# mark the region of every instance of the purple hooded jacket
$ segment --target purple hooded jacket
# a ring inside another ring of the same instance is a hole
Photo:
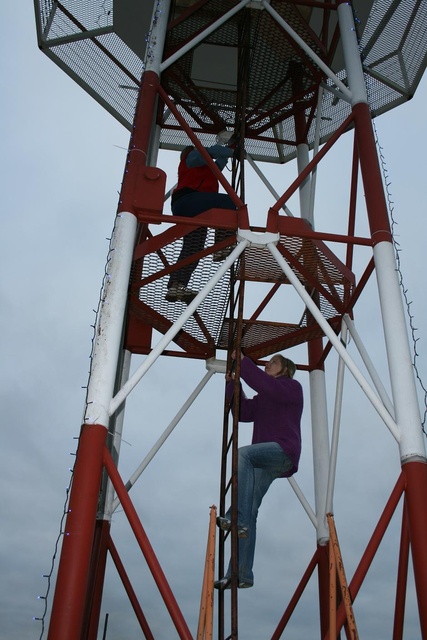
[[[283,475],[285,478],[297,472],[301,450],[301,431],[300,424],[303,407],[303,393],[301,385],[298,381],[284,376],[272,377],[259,368],[254,362],[247,357],[243,357],[241,361],[240,377],[257,393],[252,399],[248,399],[241,388],[239,422],[254,422],[252,444],[267,442],[277,442],[291,459],[293,463],[293,467]],[[226,392],[227,398],[231,400],[235,383],[231,381],[227,383]]]

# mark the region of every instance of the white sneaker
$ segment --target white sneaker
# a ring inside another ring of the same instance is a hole
[[[198,293],[197,291],[194,291],[185,286],[180,283],[173,283],[168,289],[165,299],[170,302],[181,301],[189,303],[195,298]]]

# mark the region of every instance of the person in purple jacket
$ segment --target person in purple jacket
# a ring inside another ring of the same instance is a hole
[[[252,587],[254,582],[252,567],[254,559],[257,515],[263,498],[271,484],[277,477],[288,477],[297,472],[301,450],[301,433],[300,424],[303,407],[303,391],[300,383],[293,379],[296,367],[292,361],[279,354],[274,355],[266,365],[264,372],[251,360],[242,354],[241,359],[240,377],[258,394],[249,399],[240,388],[240,399],[239,422],[253,422],[253,436],[251,445],[240,447],[238,451],[238,486],[237,525],[239,541],[239,563],[238,588]],[[217,517],[217,525],[224,530],[231,529],[231,507],[225,515]],[[230,588],[231,582],[231,562],[225,577],[215,582],[214,586],[218,589]],[[230,401],[234,391],[234,378],[227,373],[226,395]],[[235,351],[231,357],[235,358]]]

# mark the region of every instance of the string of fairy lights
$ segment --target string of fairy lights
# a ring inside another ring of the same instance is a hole
[[[65,534],[64,525],[69,509],[68,510],[69,499],[74,471],[74,466],[69,469],[71,474],[70,481],[65,491],[66,496],[60,521],[59,530],[55,543],[49,572],[42,576],[47,580],[46,589],[44,594],[37,597],[44,602],[44,606],[42,614],[32,619],[41,623],[41,630],[39,640],[42,640],[45,631],[48,608],[48,600],[52,584],[56,560],[58,553],[62,536]],[[109,267],[115,247],[113,245],[113,241],[117,219],[121,217],[119,213],[116,217],[111,237],[107,239],[109,243],[106,262],[98,299],[97,309],[92,310],[95,314],[95,322],[91,325],[92,331],[90,359],[90,365],[87,384],[81,388],[86,389],[86,394],[84,406],[84,419],[86,419],[87,411],[90,404],[88,397],[89,381],[91,376],[93,357],[96,340],[97,327],[101,308],[105,300],[104,294],[106,282],[112,277],[109,271]],[[78,447],[80,436],[74,438],[78,441],[75,453],[69,453],[73,456],[77,457]],[[109,434],[110,438],[114,434]]]
[[[153,12],[153,19],[151,25],[152,25],[145,38],[146,46],[146,58],[145,63],[153,61],[154,55],[154,51],[156,44],[156,39],[153,35],[154,27],[156,27],[158,21],[163,11],[162,7],[163,3],[163,0],[157,0],[156,6]]]
[[[61,539],[64,534],[64,525],[68,511],[69,497],[73,478],[74,466],[70,470],[71,474],[70,481],[66,489],[66,496],[63,508],[63,512],[60,519],[59,532],[56,539],[49,572],[42,576],[47,580],[45,594],[37,597],[44,602],[43,610],[41,615],[33,617],[33,620],[41,623],[41,629],[39,640],[42,640],[46,627],[46,619],[48,611],[48,600],[50,593],[56,560],[58,553]],[[111,238],[107,238],[109,245],[103,277],[99,295],[97,309],[93,310],[95,314],[95,320],[92,326],[93,332],[91,341],[90,364],[88,382],[86,386],[86,395],[84,407],[84,420],[86,418],[89,405],[88,396],[89,379],[91,374],[93,357],[96,335],[96,328],[98,323],[101,307],[104,301],[103,294],[106,281],[112,277],[109,271],[109,266],[114,248],[112,245],[116,224],[114,224]],[[143,65],[143,70],[145,69],[147,61],[153,58],[156,41],[153,37],[153,27],[155,27],[163,10],[162,8],[163,0],[158,0],[153,15],[152,28],[145,34],[146,50],[146,59]],[[97,24],[101,25],[103,19],[111,20],[112,9],[110,0],[103,0],[101,4],[102,12],[98,15]],[[77,456],[78,444],[77,445],[76,453],[70,455]],[[120,215],[117,215],[115,222]],[[113,433],[108,435],[112,437]]]
[[[111,23],[112,9],[112,0],[102,0],[100,7],[100,12],[95,22],[99,27],[103,27]]]
[[[373,126],[378,153],[383,175],[383,180],[386,196],[387,203],[391,224],[391,229],[392,239],[396,257],[396,268],[408,318],[409,329],[412,341],[412,362],[416,378],[424,396],[424,408],[421,426],[424,434],[427,438],[426,424],[427,414],[427,391],[418,368],[418,360],[420,356],[418,351],[417,344],[420,338],[417,336],[418,330],[415,324],[415,317],[411,310],[412,302],[409,297],[409,290],[405,285],[400,254],[402,250],[400,244],[396,238],[396,229],[398,225],[395,215],[394,203],[392,199],[392,194],[390,190],[391,184],[384,154],[384,150],[379,141],[377,128],[373,119]]]
[[[401,254],[401,246],[396,237],[396,229],[398,225],[395,213],[395,209],[390,188],[391,184],[390,175],[388,170],[383,148],[380,143],[375,118],[375,112],[370,97],[373,93],[372,85],[373,81],[369,73],[364,73],[368,101],[372,115],[372,123],[379,160],[383,178],[383,182],[391,226],[391,233],[396,259],[396,268],[408,318],[409,331],[412,339],[412,363],[415,375],[423,396],[424,405],[421,426],[423,433],[427,438],[427,430],[426,426],[427,414],[427,389],[422,378],[418,367],[418,363],[420,355],[418,351],[417,344],[420,338],[417,336],[418,330],[415,324],[415,317],[411,310],[412,302],[409,297],[409,289],[405,286],[405,282],[402,269]],[[363,61],[364,57],[364,53],[359,32],[357,27],[361,24],[356,11],[353,7],[353,12],[361,59]],[[374,2],[373,11],[376,12],[376,6]]]

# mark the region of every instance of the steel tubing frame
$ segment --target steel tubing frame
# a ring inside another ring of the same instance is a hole
[[[136,228],[134,201],[140,168],[146,166],[151,142],[155,104],[161,90],[159,86],[160,58],[158,52],[148,62],[142,81],[128,156],[113,240],[117,243],[117,261],[112,256],[110,278],[105,285],[94,350],[88,392],[88,413],[82,427],[76,461],[49,630],[49,640],[75,640],[82,637],[82,630],[89,619],[86,606],[88,597],[99,491],[104,464],[112,481],[181,638],[190,640],[191,635],[151,547],[110,454],[105,447],[109,418],[121,405],[127,392],[112,398],[126,304],[126,295]],[[401,548],[401,568],[396,599],[395,635],[398,639],[402,622],[404,600],[403,589],[407,531],[412,552],[422,634],[427,638],[427,614],[423,599],[427,590],[427,513],[425,506],[427,491],[427,465],[400,289],[395,270],[395,259],[389,222],[351,9],[345,0],[338,0],[338,14],[351,96],[352,115],[374,251],[377,279],[391,381],[396,422],[387,415],[381,415],[399,442],[402,466],[402,474],[380,520],[350,585],[351,595],[355,597],[372,560],[401,492],[405,491],[405,509]],[[347,121],[300,174],[295,189],[302,183],[347,125]],[[217,273],[218,280],[249,243],[243,239]],[[310,366],[321,361],[321,346],[317,342],[309,352]],[[209,291],[206,287],[186,310],[189,316]],[[164,34],[161,30],[163,19],[157,21],[158,38],[156,48],[162,52]],[[326,571],[319,569],[319,591],[325,591]],[[273,213],[283,206],[290,193],[289,189],[272,208]],[[341,605],[337,617],[337,633],[346,619]],[[284,259],[271,243],[270,250],[280,263]],[[327,598],[322,598],[321,611],[326,611]],[[268,3],[263,1],[264,8],[273,15]],[[313,398],[314,403],[318,408],[323,401]],[[344,361],[349,364],[341,349],[337,349]],[[322,516],[324,509],[319,507],[315,514]],[[159,353],[166,343],[161,342],[158,346]],[[318,565],[327,565],[317,556]],[[323,546],[316,554],[326,552]],[[151,353],[153,362],[158,353]],[[326,456],[322,453],[322,468]],[[320,447],[326,445],[324,436]],[[323,373],[323,368],[313,374]]]
[[[427,593],[427,514],[425,508],[425,499],[427,495],[427,470],[425,450],[406,329],[400,290],[396,274],[394,250],[374,137],[351,7],[345,0],[339,0],[338,15],[351,96],[352,111],[355,127],[355,138],[366,197],[367,211],[373,244],[377,278],[393,395],[396,423],[389,419],[381,407],[377,408],[399,443],[403,470],[406,475],[406,501],[411,503],[411,508],[408,512],[417,596],[419,601],[419,613],[423,636],[427,634],[426,620],[427,614],[421,603],[422,594]],[[307,175],[321,158],[317,158],[301,167],[299,178],[270,211],[276,211],[283,206],[295,187],[302,189]],[[326,586],[325,577],[319,570],[319,590],[324,592]],[[325,599],[321,600],[321,625],[324,629]],[[274,246],[270,244],[270,250],[280,264],[281,256]],[[290,270],[283,268],[291,281]],[[313,403],[317,407],[316,398],[312,398]],[[347,360],[341,350],[341,357]]]

